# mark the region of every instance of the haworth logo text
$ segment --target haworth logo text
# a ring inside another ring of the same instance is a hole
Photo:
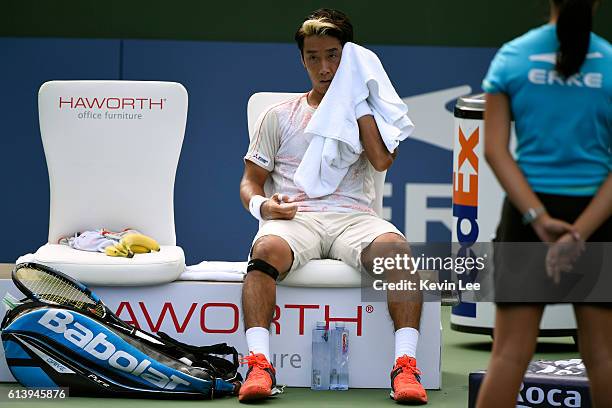
[[[146,304],[141,301],[138,305],[151,332],[158,332],[168,315],[172,322],[177,333],[184,333],[189,323],[194,320],[198,321],[199,327],[203,333],[221,333],[230,334],[235,333],[239,330],[240,318],[239,307],[236,303],[222,302],[206,303],[202,304],[192,303],[182,320],[177,315],[172,302],[164,302],[155,324]],[[315,311],[320,309],[324,310],[324,320],[328,326],[331,322],[342,322],[355,324],[356,336],[362,336],[363,324],[363,309],[361,305],[356,306],[356,317],[332,315],[330,305],[308,304],[286,304],[281,306],[276,305],[271,325],[273,332],[277,335],[281,335],[281,325],[287,330],[294,330],[302,337],[305,333],[305,320],[309,310]],[[129,301],[121,301],[115,313],[119,316],[125,311],[129,317],[122,320],[140,329],[141,325],[136,316],[134,309]],[[228,312],[231,317],[225,321],[225,327],[212,327],[208,321],[209,316],[222,311]],[[290,323],[285,320],[287,313],[297,313],[298,317],[297,327],[286,327]]]
[[[157,99],[141,97],[63,97],[59,96],[59,109],[77,109],[81,108],[90,109],[128,110],[152,110],[156,109],[163,110],[166,99],[161,97]]]

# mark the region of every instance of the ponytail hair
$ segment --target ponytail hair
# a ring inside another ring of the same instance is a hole
[[[553,0],[553,2],[558,9],[558,17],[556,25],[556,33],[560,45],[557,54],[556,71],[566,78],[571,76],[577,73],[584,62],[588,51],[592,27],[593,13],[593,5],[595,0]]]

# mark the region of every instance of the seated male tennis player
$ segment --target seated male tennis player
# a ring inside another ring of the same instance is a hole
[[[378,217],[372,208],[374,197],[374,171],[387,171],[396,157],[385,148],[372,113],[357,118],[359,134],[364,151],[358,161],[352,164],[336,191],[331,195],[311,199],[293,183],[293,176],[308,146],[304,136],[304,129],[324,96],[339,66],[343,45],[353,39],[353,28],[347,16],[338,10],[319,9],[306,18],[295,35],[304,66],[312,83],[312,89],[307,93],[271,107],[259,117],[245,160],[245,168],[240,187],[241,200],[255,217],[264,221],[253,241],[247,275],[243,284],[242,299],[247,344],[251,354],[245,358],[249,370],[238,395],[241,402],[269,397],[276,382],[274,369],[270,363],[269,328],[275,307],[276,283],[312,259],[329,258],[338,259],[358,269],[363,265],[367,268],[376,256],[395,256],[372,248],[400,247],[407,254],[410,250],[405,238],[394,225]],[[413,301],[388,299],[388,308],[395,327],[395,360],[391,375],[392,398],[399,402],[425,403],[428,397],[420,382],[420,374],[415,360],[422,303],[420,295]],[[265,199],[264,184],[270,176],[276,193]],[[362,242],[371,244],[362,251]],[[389,243],[394,245],[375,245],[371,243]]]

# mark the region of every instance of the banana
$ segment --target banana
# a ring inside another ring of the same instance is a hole
[[[134,254],[133,253],[133,252],[122,244],[121,243],[117,243],[117,244],[106,247],[105,250],[106,255],[116,257],[123,257],[132,258]]]
[[[138,254],[147,253],[151,252],[150,249],[140,245],[132,245],[131,247],[130,245],[130,249],[134,254]]]
[[[122,244],[129,250],[134,245],[146,248],[152,251],[159,251],[160,247],[156,240],[152,238],[142,234],[131,233],[133,234],[128,234],[123,237],[120,242]]]
[[[118,257],[122,256],[122,255],[114,245],[110,245],[105,248],[105,252],[107,256]]]

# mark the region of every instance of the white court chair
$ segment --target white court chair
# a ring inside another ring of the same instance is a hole
[[[309,261],[306,265],[291,273],[278,284],[287,286],[308,287],[361,287],[361,273],[355,269],[341,261],[329,259],[317,259]],[[269,107],[297,96],[302,93],[282,93],[260,92],[252,95],[248,101],[247,114],[249,137],[253,136],[255,124],[259,115]],[[387,172],[376,172],[375,179],[375,195],[374,210],[382,218],[383,189],[386,173]],[[269,178],[265,187],[266,196],[272,194]]]
[[[39,91],[39,116],[41,135],[50,179],[50,212],[48,242],[34,253],[19,259],[42,263],[59,270],[87,284],[100,285],[147,285],[174,281],[185,268],[184,251],[176,245],[173,200],[175,176],[186,125],[188,95],[184,87],[179,83],[144,81],[51,81],[42,85]],[[101,228],[117,231],[130,227],[156,239],[162,245],[159,252],[135,255],[132,259],[109,257],[102,253],[81,251],[57,243],[59,238],[79,232]]]

